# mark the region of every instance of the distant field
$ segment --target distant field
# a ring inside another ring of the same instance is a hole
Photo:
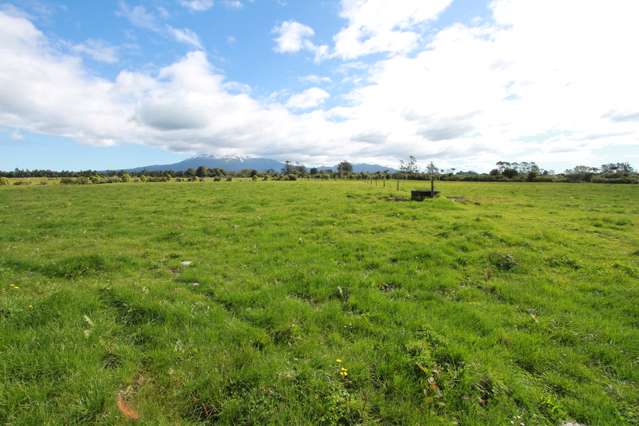
[[[0,422],[4,424],[127,423],[126,415],[147,424],[425,424],[558,425],[570,420],[589,425],[639,424],[639,186],[572,184],[515,184],[441,183],[442,197],[421,203],[402,201],[409,193],[362,182],[241,182],[0,186]],[[402,191],[426,184],[402,182]]]

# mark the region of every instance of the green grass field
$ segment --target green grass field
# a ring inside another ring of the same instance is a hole
[[[143,424],[423,424],[558,425],[570,420],[590,425],[639,424],[639,186],[606,185],[441,183],[442,197],[420,203],[404,201],[407,192],[360,182],[242,182],[228,182],[0,187],[0,424],[126,424],[130,415]],[[402,182],[402,190],[422,185]]]

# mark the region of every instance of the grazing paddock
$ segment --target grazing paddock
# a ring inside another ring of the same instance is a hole
[[[411,203],[409,189],[424,188],[428,183],[401,182],[401,191],[359,181],[209,182],[131,183],[112,185],[0,186],[0,424],[124,423],[134,417],[147,424],[495,424],[556,425],[571,421],[592,425],[639,424],[639,185],[439,183],[440,198]]]

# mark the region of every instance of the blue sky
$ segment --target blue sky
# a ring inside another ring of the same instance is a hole
[[[27,168],[76,169],[121,168],[172,162],[198,154],[256,156],[303,162],[310,165],[331,164],[343,159],[396,166],[400,159],[415,154],[423,165],[432,160],[444,167],[487,170],[498,160],[535,161],[545,168],[560,170],[578,164],[596,165],[610,161],[639,162],[639,67],[631,40],[639,40],[639,30],[630,16],[637,16],[638,6],[623,0],[581,2],[575,1],[475,0],[181,0],[59,1],[0,1],[0,169]]]

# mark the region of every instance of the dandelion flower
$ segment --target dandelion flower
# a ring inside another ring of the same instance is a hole
[[[346,368],[342,367],[339,371],[339,375],[343,378],[346,378],[348,375],[348,370]]]

